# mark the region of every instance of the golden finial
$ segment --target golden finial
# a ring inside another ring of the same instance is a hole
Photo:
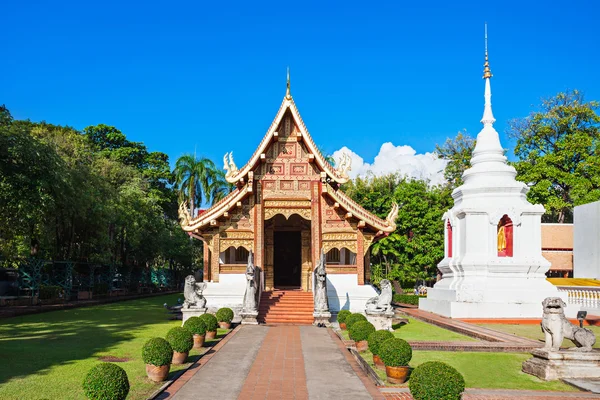
[[[290,76],[289,65],[287,68],[287,85],[286,94],[286,98],[289,99],[291,98],[290,85]]]
[[[492,77],[492,75],[491,70],[489,66],[488,53],[488,48],[487,43],[488,39],[487,34],[487,23],[485,23],[485,55],[484,72],[483,79],[487,79]]]

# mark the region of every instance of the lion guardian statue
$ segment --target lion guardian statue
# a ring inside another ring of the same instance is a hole
[[[391,305],[392,297],[392,286],[390,281],[384,278],[380,283],[381,291],[380,295],[369,299],[366,304],[366,312],[377,312],[381,313],[388,312],[392,312],[393,309]]]
[[[193,275],[189,275],[185,278],[184,291],[184,298],[183,309],[189,309],[190,307],[199,308],[205,308],[206,304],[206,299],[202,296],[202,292],[206,289],[207,284],[205,282],[197,283]]]
[[[565,316],[564,312],[565,302],[559,297],[548,297],[542,302],[543,308],[543,316],[541,324],[541,328],[545,335],[545,344],[544,349],[555,351],[559,350],[564,338],[571,340],[577,346],[576,350],[583,351],[591,351],[596,339],[594,333],[588,329],[579,327],[570,323]]]

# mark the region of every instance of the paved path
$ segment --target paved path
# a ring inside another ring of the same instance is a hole
[[[326,329],[309,326],[243,326],[221,350],[169,398],[180,400],[207,400],[224,399],[254,400],[287,399],[313,400],[340,398],[351,400],[368,400],[373,398],[365,386],[369,384],[371,392],[378,391],[372,383],[359,378],[345,356],[346,351]]]

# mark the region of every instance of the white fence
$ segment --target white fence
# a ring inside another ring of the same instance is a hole
[[[579,286],[575,287],[570,287],[562,286],[557,289],[563,293],[567,293],[568,299],[568,305],[579,310],[584,310],[596,315],[600,315],[600,287],[583,287]]]

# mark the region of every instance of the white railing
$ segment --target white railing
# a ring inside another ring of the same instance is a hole
[[[582,309],[600,309],[600,287],[583,287],[579,286],[577,287],[558,287],[558,290],[563,293],[567,293],[568,299],[568,304],[575,305],[579,306]]]

